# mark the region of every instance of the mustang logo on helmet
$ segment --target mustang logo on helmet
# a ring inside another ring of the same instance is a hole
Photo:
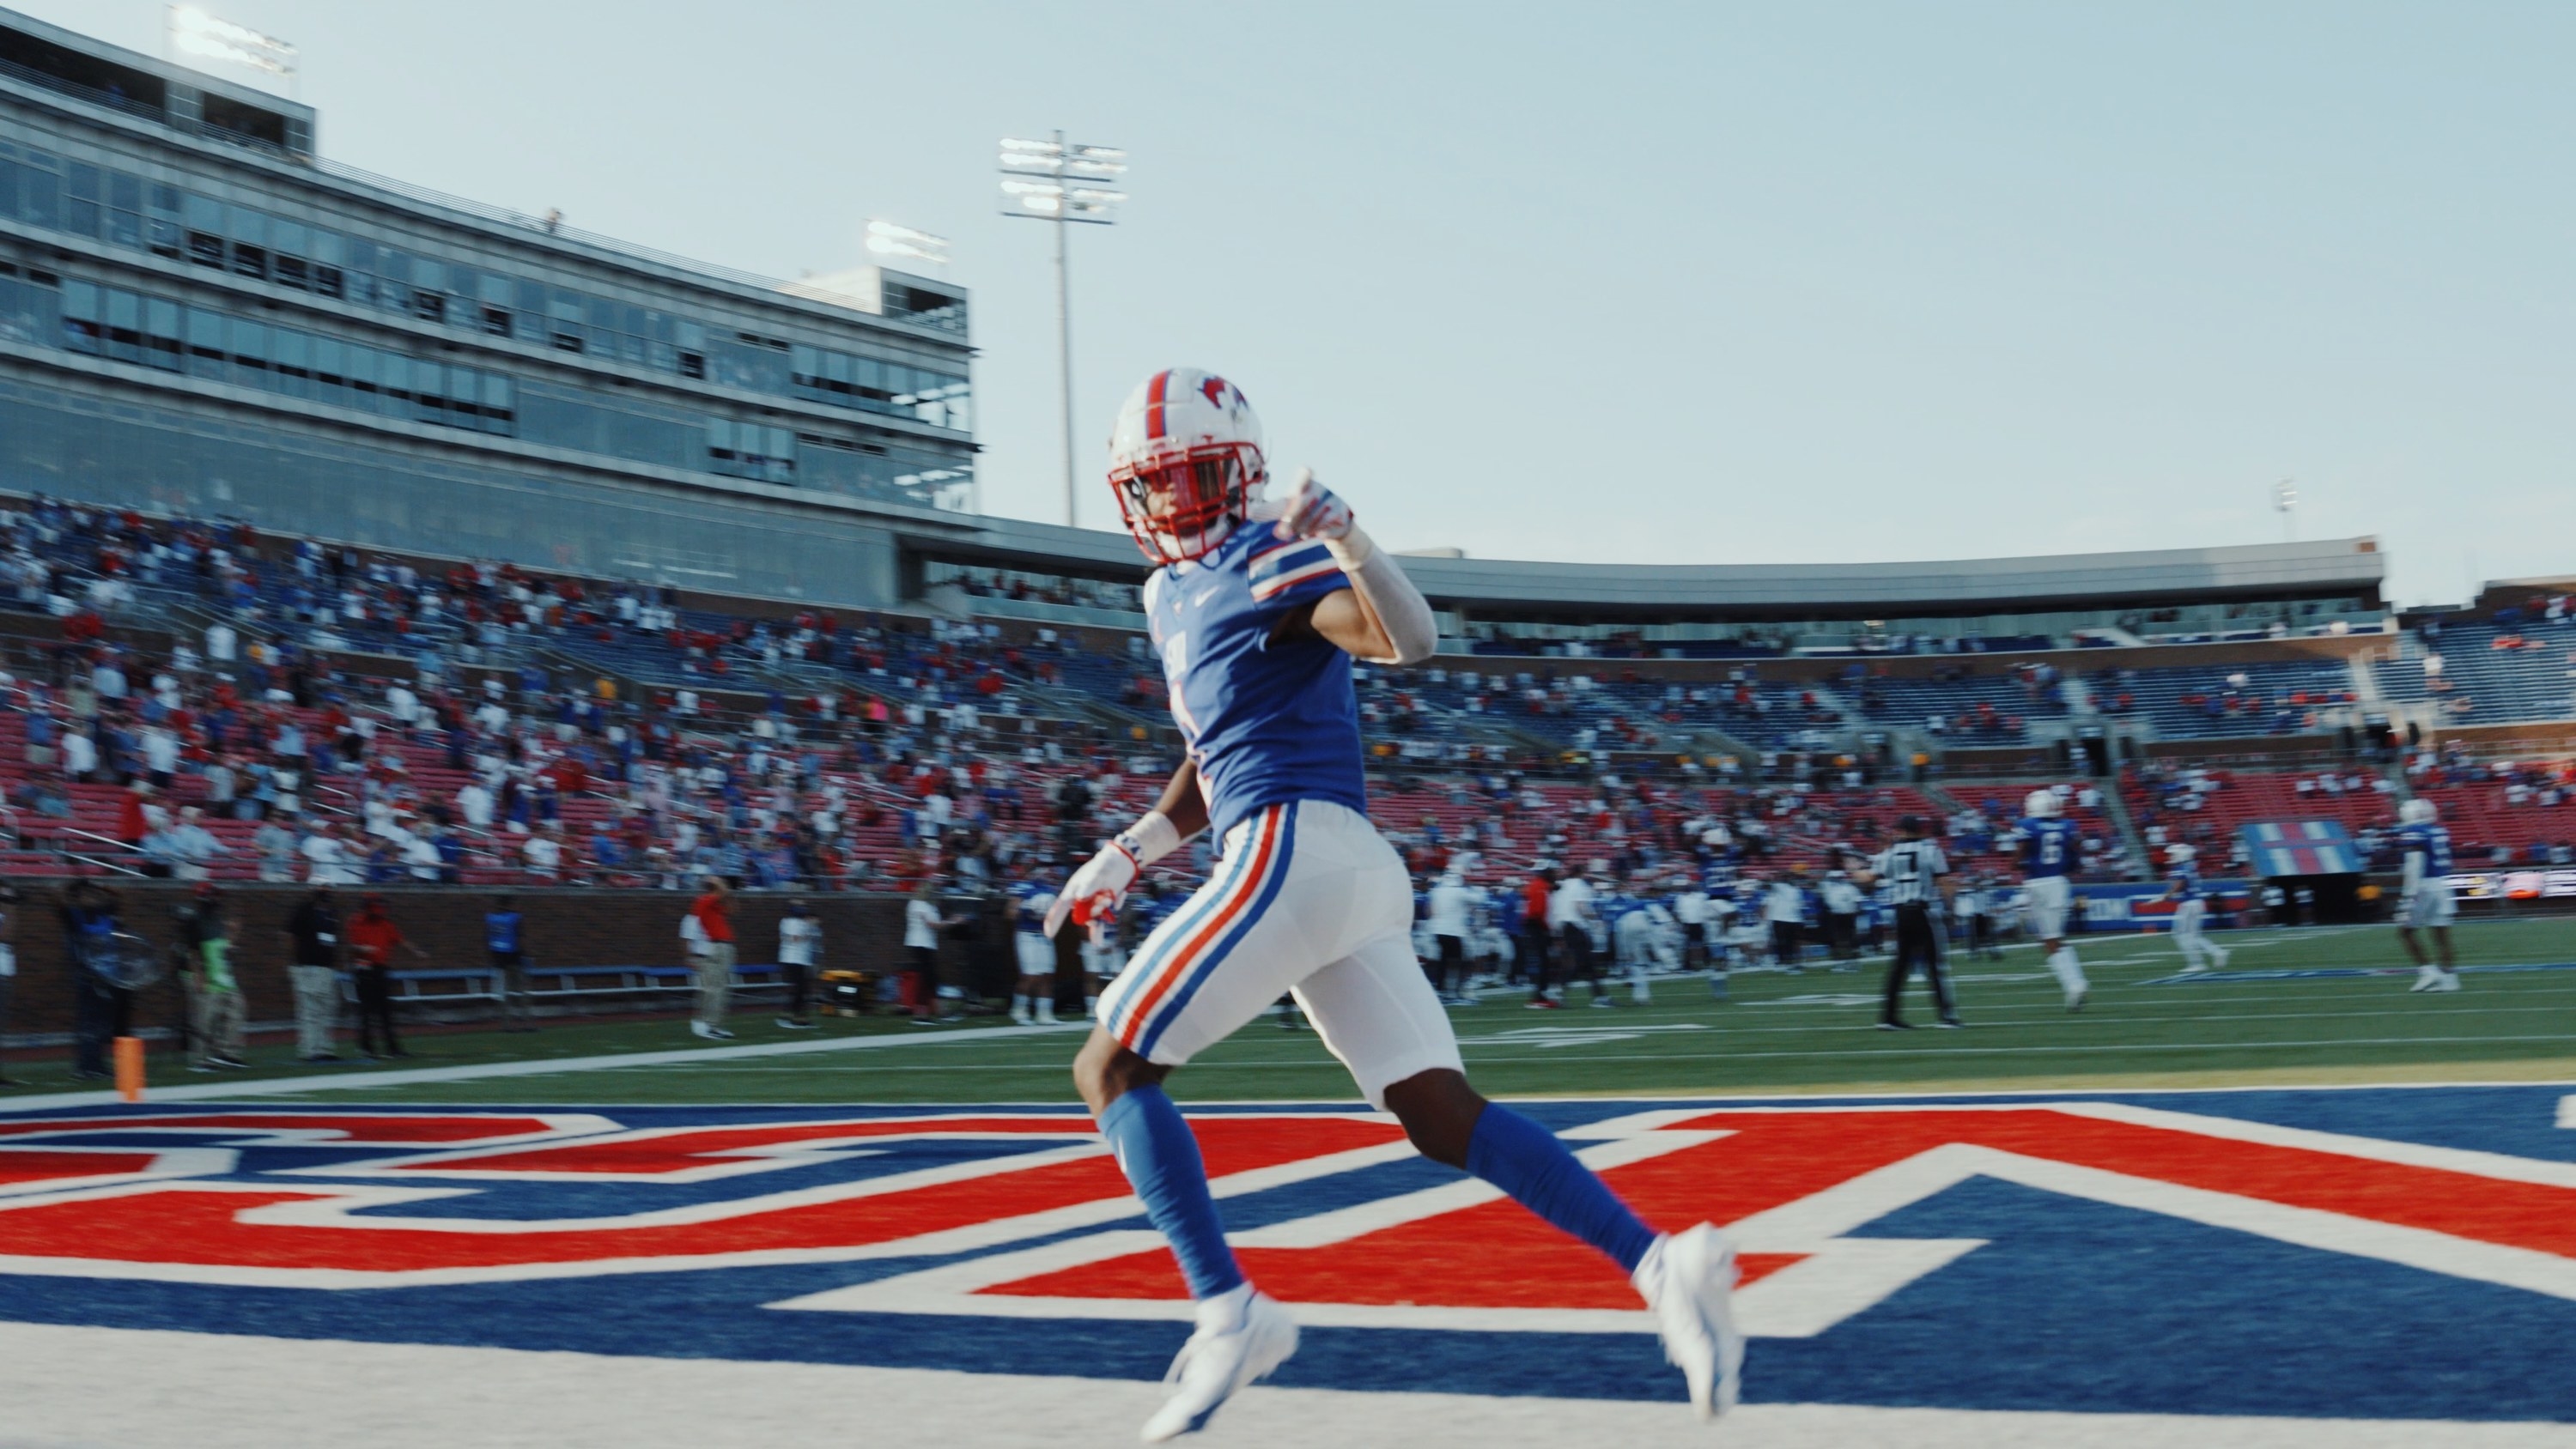
[[[1223,378],[1201,369],[1173,368],[1156,373],[1129,395],[1119,412],[1110,442],[1107,477],[1125,522],[1148,558],[1163,565],[1198,559],[1217,546],[1243,521],[1267,478],[1260,423],[1243,391]]]

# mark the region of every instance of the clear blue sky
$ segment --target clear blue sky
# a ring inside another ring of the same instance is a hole
[[[953,278],[974,289],[984,496],[992,512],[1054,518],[1060,490],[1048,229],[995,214],[993,140],[1057,127],[1134,152],[1123,223],[1074,237],[1082,521],[1115,526],[1093,464],[1118,398],[1153,367],[1181,361],[1225,370],[1263,411],[1279,468],[1310,462],[1394,546],[1460,545],[1481,556],[1671,562],[1857,561],[2233,543],[2281,537],[2270,485],[2298,480],[2301,536],[2379,534],[2404,600],[2459,600],[2475,578],[2576,571],[2576,195],[2565,168],[2576,151],[2576,6],[2554,3],[1574,5],[805,3],[225,0],[211,8],[300,45],[325,153],[352,164],[720,262],[786,276],[857,263],[863,219],[879,214],[955,238]],[[14,0],[24,10],[140,49],[158,50],[160,0]]]

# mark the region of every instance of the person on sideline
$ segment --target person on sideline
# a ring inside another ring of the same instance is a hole
[[[391,971],[392,955],[398,948],[425,962],[431,958],[418,946],[408,941],[386,911],[384,897],[372,893],[363,898],[361,910],[347,925],[358,1003],[359,1049],[364,1056],[409,1057],[395,1035],[392,1010]],[[375,1044],[380,1033],[383,1043],[380,1051]]]
[[[306,1064],[338,1063],[334,1037],[339,1010],[338,968],[342,927],[331,885],[317,883],[290,916],[283,932],[290,938],[290,975],[294,997],[298,1037],[297,1058]]]
[[[940,933],[961,923],[961,918],[942,915],[937,904],[937,881],[933,878],[924,878],[907,905],[904,944],[909,961],[906,993],[915,1026],[932,1025],[937,1015],[937,956]]]
[[[792,899],[779,926],[778,962],[787,987],[786,1012],[776,1020],[779,1027],[794,1030],[813,1030],[808,1005],[823,932],[806,899]]]
[[[723,877],[710,876],[690,907],[683,929],[684,939],[689,941],[695,972],[698,1005],[690,1026],[694,1036],[727,1041],[735,1035],[726,1026],[736,959],[736,942],[731,916],[731,888]]]
[[[19,898],[16,889],[0,881],[0,1033],[5,1033],[10,1002],[16,979],[16,962],[14,950],[14,933]],[[19,1085],[6,1076],[4,1068],[0,1068],[0,1087]]]
[[[525,922],[512,894],[498,895],[485,918],[485,937],[490,966],[497,980],[503,1020],[519,1019],[523,1024],[513,1030],[533,1032],[533,1002],[526,977]]]

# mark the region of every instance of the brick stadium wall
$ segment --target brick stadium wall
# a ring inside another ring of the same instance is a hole
[[[678,922],[691,897],[677,891],[517,890],[532,966],[683,965]],[[58,916],[58,881],[18,881],[21,902],[12,910],[18,965],[17,988],[3,1029],[11,1038],[70,1032],[73,1020],[71,977]],[[227,907],[239,925],[234,957],[252,1022],[292,1020],[285,921],[307,892],[306,887],[242,885],[225,891]],[[489,890],[384,887],[389,914],[432,959],[424,963],[400,952],[394,969],[480,968],[487,963],[481,925],[495,895]],[[908,964],[901,949],[905,896],[820,892],[806,897],[825,931],[821,969],[893,970]],[[1007,994],[1016,972],[1007,900],[944,900],[945,914],[974,916],[941,947],[941,979],[983,996]],[[160,882],[129,882],[119,888],[124,929],[164,947],[176,937],[171,908],[188,899],[188,887]],[[745,965],[773,963],[779,923],[790,895],[736,895],[737,958]],[[152,989],[137,1007],[138,1028],[165,1026],[176,1020],[177,990],[167,984]],[[336,892],[344,917],[354,913],[366,891],[344,887]]]

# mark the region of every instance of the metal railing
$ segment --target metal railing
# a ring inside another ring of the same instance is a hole
[[[961,308],[954,304],[918,313],[869,308],[863,300],[802,281],[775,277],[680,255],[563,223],[559,216],[538,216],[417,185],[333,160],[316,158],[310,163],[317,173],[348,184],[381,191],[404,200],[437,207],[495,224],[536,232],[549,239],[576,244],[622,257],[763,291],[771,292],[963,337],[968,329]]]
[[[64,842],[54,853],[68,864],[88,866],[98,870],[136,878],[147,878],[147,870],[119,862],[139,858],[139,852],[124,842],[66,826],[57,831],[38,831],[38,837],[57,836]],[[75,838],[95,842],[110,849],[114,855],[86,853],[74,848],[69,842]]]
[[[554,239],[604,250],[629,258],[769,291],[805,286],[799,294],[818,301],[830,301],[832,296],[808,285],[686,257],[564,224],[559,219],[537,216],[408,183],[341,162],[317,159],[312,164],[318,173],[346,183],[386,192],[402,199],[457,212],[488,222],[533,231]],[[845,298],[834,304],[862,310],[856,298]]]
[[[804,281],[778,278],[688,257],[561,223],[560,217],[537,216],[412,184],[340,162],[291,151],[279,143],[204,121],[185,119],[168,110],[12,62],[0,61],[0,76],[143,121],[310,168],[319,175],[488,222],[518,228],[625,258],[768,292],[773,292],[961,337],[967,333],[966,319],[957,303],[921,312],[872,310],[863,301]]]
[[[10,61],[0,61],[0,76],[157,125],[283,159],[293,159],[293,154],[279,143],[204,121],[183,119],[162,106],[151,105]]]

